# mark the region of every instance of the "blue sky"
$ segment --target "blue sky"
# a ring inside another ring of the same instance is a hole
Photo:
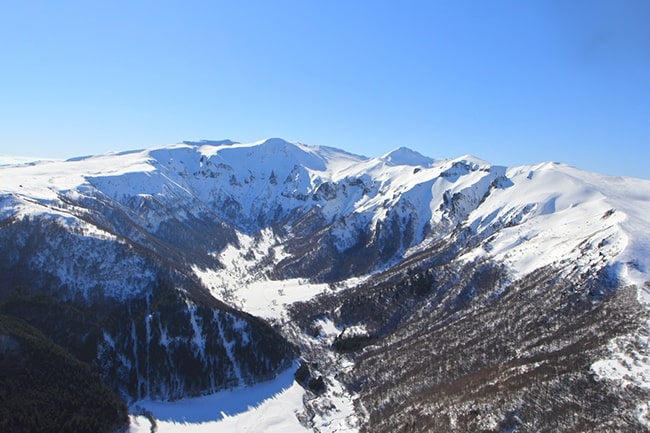
[[[377,1],[332,0],[216,1],[52,1],[6,0],[0,3],[0,154],[52,157],[66,157],[153,146],[187,140],[230,138],[237,141],[253,141],[269,137],[337,147],[372,157],[404,145],[435,158],[454,157],[469,153],[497,164],[512,166],[554,160],[606,174],[650,177],[650,0]]]

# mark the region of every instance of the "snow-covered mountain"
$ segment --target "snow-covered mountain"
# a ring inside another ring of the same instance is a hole
[[[390,388],[379,401],[375,390],[387,388],[390,377],[368,379],[379,357],[410,342],[435,346],[452,338],[445,334],[471,316],[476,323],[510,319],[530,327],[540,317],[550,315],[570,328],[595,331],[594,318],[608,320],[597,307],[622,312],[617,325],[602,331],[579,368],[589,377],[650,390],[650,363],[645,355],[650,281],[650,180],[606,177],[557,163],[506,168],[470,156],[438,161],[403,147],[374,159],[331,148],[270,139],[254,143],[223,141],[186,142],[152,149],[52,161],[0,165],[0,298],[5,312],[18,311],[46,327],[50,325],[32,299],[45,294],[63,304],[87,310],[93,331],[53,332],[53,337],[100,365],[106,378],[131,399],[179,397],[213,392],[236,384],[251,384],[279,373],[299,352],[304,360],[321,359],[310,375],[322,374],[330,390],[315,397],[306,408],[302,424],[316,428],[319,417],[327,418],[324,401],[333,402],[333,390],[356,401],[345,423],[352,430],[395,429],[375,418],[380,404],[407,424],[429,407],[424,393],[408,407],[392,404]],[[532,388],[516,395],[518,400],[495,411],[495,420],[472,424],[471,408],[457,396],[453,415],[447,407],[447,429],[486,428],[512,422],[517,403],[523,415]],[[629,425],[642,426],[648,419],[647,395],[628,400],[623,391],[615,396],[628,403],[616,406]],[[529,348],[518,347],[504,359],[487,351],[481,359],[503,362],[522,359]],[[436,329],[441,340],[417,339],[425,329]],[[567,336],[556,334],[541,345],[548,349]],[[523,316],[524,298],[540,304]],[[570,306],[578,309],[565,316],[554,310]],[[399,383],[425,379],[414,372]],[[538,298],[540,286],[548,286],[548,298]],[[427,418],[434,430],[442,418]],[[342,376],[343,363],[352,369]],[[467,342],[467,351],[480,350]],[[395,386],[396,395],[407,391]],[[571,321],[584,316],[580,325]],[[338,330],[338,336],[322,329]]]

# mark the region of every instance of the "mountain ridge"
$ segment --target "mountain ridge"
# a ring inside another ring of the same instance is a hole
[[[608,177],[586,172],[561,164],[550,162],[511,168],[496,166],[468,155],[450,160],[434,160],[402,147],[381,157],[369,158],[326,147],[302,145],[275,138],[247,144],[229,140],[186,142],[146,150],[94,156],[60,162],[46,162],[2,168],[6,180],[1,189],[4,219],[43,212],[59,216],[62,221],[79,221],[76,213],[89,215],[82,202],[98,197],[153,234],[168,220],[205,219],[227,223],[230,240],[239,232],[251,234],[275,224],[290,225],[316,214],[328,228],[327,239],[341,252],[358,244],[363,236],[381,236],[389,230],[399,232],[400,243],[384,254],[384,261],[407,255],[429,239],[440,239],[464,221],[471,230],[485,235],[491,231],[507,232],[507,225],[525,225],[527,220],[554,219],[567,221],[566,215],[574,213],[574,221],[587,217],[597,225],[598,218],[611,210],[613,216],[599,230],[610,233],[615,224],[618,237],[621,255],[627,247],[631,252],[620,260],[620,275],[642,285],[649,265],[644,248],[650,241],[644,231],[644,213],[648,196],[642,193],[650,182],[641,179]],[[518,241],[500,233],[503,240],[493,239],[474,254],[487,254],[517,247]],[[81,224],[87,229],[107,237],[115,236],[115,230],[104,233],[100,225]],[[531,227],[531,233],[547,233],[560,237],[544,227]],[[582,237],[597,236],[597,231],[584,228]],[[572,249],[556,244],[563,256]],[[596,242],[610,243],[602,235]],[[397,155],[406,160],[397,165]],[[366,266],[362,273],[372,270]]]

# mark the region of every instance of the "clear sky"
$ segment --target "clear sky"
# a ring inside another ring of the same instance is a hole
[[[650,0],[450,0],[446,1],[274,0],[183,1],[97,0],[69,1],[0,0],[0,155],[67,157],[154,146],[186,140],[229,138],[238,141],[254,141],[269,137],[337,147],[375,157],[403,145],[435,158],[454,157],[469,153],[496,164],[512,166],[553,160],[602,173],[650,178]]]

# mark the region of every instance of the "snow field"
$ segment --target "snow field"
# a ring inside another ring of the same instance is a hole
[[[282,373],[274,380],[247,387],[242,387],[202,397],[190,398],[172,402],[166,402],[143,400],[133,404],[131,409],[133,413],[149,412],[156,418],[157,433],[178,433],[226,431],[235,433],[254,432],[283,433],[301,433],[312,430],[300,425],[297,416],[303,409],[303,388],[293,381],[295,367]],[[151,433],[151,423],[145,415],[131,415],[130,433]]]

